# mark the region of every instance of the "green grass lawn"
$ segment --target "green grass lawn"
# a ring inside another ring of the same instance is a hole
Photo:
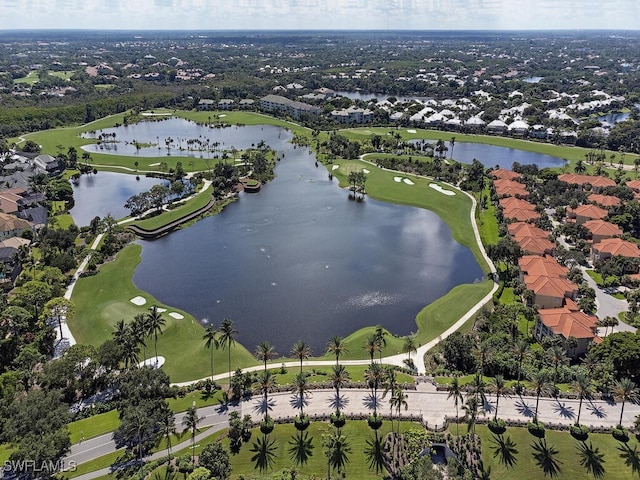
[[[503,466],[498,459],[493,457],[492,442],[492,434],[485,425],[478,425],[476,431],[482,442],[482,457],[485,468],[491,467],[491,478],[503,480],[534,480],[546,478],[533,457],[534,450],[530,447],[536,439],[530,434],[526,428],[509,427],[504,435],[510,437],[515,442],[517,451],[515,467],[509,469]],[[580,464],[580,458],[576,450],[579,443],[567,432],[562,432],[546,430],[545,435],[548,447],[553,445],[559,452],[555,458],[559,462],[560,472],[556,479],[561,480],[568,480],[593,478]],[[621,444],[609,434],[590,434],[587,443],[591,442],[594,447],[598,447],[604,456],[604,465],[605,472],[603,478],[621,480],[637,478],[620,457],[617,448]],[[628,445],[633,449],[637,444],[636,440],[631,440]],[[460,434],[466,433],[466,425],[460,425]],[[455,434],[455,425],[450,427],[450,432]]]
[[[70,433],[72,444],[78,443],[82,438],[87,439],[99,436],[110,432],[116,429],[119,424],[119,419],[117,410],[114,409],[108,412],[91,416],[87,418],[72,422],[67,426]]]
[[[0,464],[4,464],[4,462],[8,460],[13,450],[10,448],[8,444],[0,444]]]
[[[499,237],[499,230],[496,215],[496,208],[489,200],[487,203],[487,208],[480,210],[478,208],[476,218],[478,228],[482,242],[485,246],[498,243]],[[483,193],[488,195],[488,188]]]
[[[122,456],[125,451],[124,449],[120,449],[82,464],[78,465],[74,471],[65,472],[63,477],[69,479],[105,468],[109,467],[116,462],[118,458]],[[116,476],[107,475],[106,478],[116,478]]]
[[[72,299],[76,306],[76,314],[70,326],[77,342],[98,346],[111,337],[115,325],[121,318],[131,322],[136,314],[146,312],[150,306],[155,305],[182,314],[185,319],[177,320],[164,313],[163,317],[166,321],[163,333],[158,339],[158,354],[166,358],[164,369],[170,377],[172,382],[178,382],[202,378],[210,375],[209,351],[205,349],[203,340],[204,328],[190,315],[186,312],[163,305],[150,295],[138,289],[132,282],[133,271],[140,261],[141,245],[130,245],[120,252],[115,261],[102,266],[97,275],[79,279],[75,288]],[[232,349],[231,368],[248,366],[256,362],[251,355],[243,346],[237,345]],[[214,364],[217,372],[227,371],[227,351],[217,349],[214,353]],[[148,304],[138,307],[129,301],[136,296],[144,296]],[[154,356],[153,347],[151,343],[147,349],[147,357]]]
[[[307,372],[309,375],[306,380],[311,383],[320,383],[329,381],[329,376],[332,370],[332,366],[322,366],[318,367],[303,367],[303,372]],[[295,368],[287,368],[287,373],[281,374],[279,368],[271,368],[268,364],[268,370],[276,374],[276,381],[277,385],[292,385],[295,378],[300,372],[299,367]],[[345,367],[350,375],[351,381],[356,382],[364,381],[365,372],[369,367],[366,365],[349,365]],[[399,383],[414,383],[413,377],[405,373],[397,372],[396,378]],[[278,363],[277,359],[274,363]]]
[[[598,272],[591,270],[587,269],[586,272],[596,283],[596,284],[600,286],[603,285],[603,280],[602,275]]]

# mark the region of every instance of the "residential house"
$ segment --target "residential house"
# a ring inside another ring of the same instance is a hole
[[[586,185],[591,185],[591,188],[594,193],[599,193],[603,188],[616,186],[615,181],[609,178],[600,176],[581,175],[577,174],[566,173],[558,176],[558,180],[565,182],[572,185],[577,185],[584,189]]]
[[[522,250],[526,253],[540,256],[547,255],[553,255],[555,252],[556,244],[545,238],[525,236],[527,237],[523,237],[515,238],[515,240],[520,246]]]
[[[590,220],[595,220],[597,219],[602,220],[608,216],[608,211],[594,205],[590,204],[587,204],[579,206],[574,210],[570,208],[567,212],[568,218],[575,219],[575,221],[579,226]]]
[[[605,195],[593,193],[588,196],[588,201],[605,208],[617,206],[621,205],[621,201],[618,197],[610,195]]]
[[[234,107],[235,103],[236,102],[232,99],[220,99],[217,104],[217,108],[220,110],[230,110]]]
[[[61,172],[63,168],[60,162],[52,156],[44,154],[40,154],[33,159],[33,164],[45,172],[49,175],[55,175]]]
[[[18,236],[25,230],[33,230],[33,224],[26,220],[17,217],[17,216],[0,212],[0,239],[6,239],[11,237]]]
[[[539,219],[541,215],[533,210],[529,209],[524,209],[517,207],[507,208],[503,209],[503,217],[508,220],[519,222],[528,222],[532,223]],[[507,198],[513,198],[512,196]]]
[[[600,219],[586,221],[583,225],[589,234],[588,240],[591,240],[594,244],[600,242],[605,239],[623,235],[622,229],[617,225]]]
[[[253,99],[243,99],[239,101],[240,108],[245,109],[252,109],[255,103]]]
[[[568,268],[561,265],[553,258],[545,256],[529,255],[523,255],[518,261],[520,272],[520,280],[523,281],[525,276],[544,276],[560,278],[567,278],[569,270]]]
[[[500,168],[491,171],[489,175],[495,179],[501,179],[506,180],[517,181],[521,178],[521,174],[507,169]]]
[[[640,260],[640,250],[636,244],[619,238],[607,238],[609,239],[604,239],[592,246],[592,257],[593,261],[604,260],[614,257],[619,256],[632,260]],[[631,273],[637,273],[637,267],[636,271]]]
[[[534,330],[534,335],[538,341],[542,341],[546,337],[552,337],[559,336],[565,341],[571,337],[575,338],[577,342],[576,348],[570,348],[567,353],[570,357],[574,359],[583,355],[588,351],[592,344],[602,342],[601,338],[597,336],[597,317],[578,311],[572,311],[566,308],[555,308],[551,309],[540,310],[537,314],[536,324]]]
[[[492,133],[496,133],[500,134],[504,132],[508,128],[506,123],[502,120],[496,119],[489,123],[486,127],[487,130]]]
[[[297,120],[304,115],[319,115],[321,112],[321,108],[301,102],[292,100],[282,96],[270,94],[260,99],[260,107],[267,112],[281,112],[286,113]]]
[[[507,197],[499,200],[499,203],[503,210],[518,208],[517,209],[525,210],[534,211],[536,207],[535,205],[525,200],[512,197]]]
[[[374,118],[374,112],[368,109],[359,108],[354,106],[347,107],[349,108],[338,110],[332,110],[331,115],[332,119],[340,123],[357,123],[359,124],[372,122]]]
[[[507,225],[508,232],[511,237],[515,239],[527,237],[531,237],[548,239],[549,235],[549,232],[525,222],[518,222]]]
[[[533,304],[538,305],[540,309],[557,308],[563,307],[566,298],[576,301],[578,293],[578,286],[566,278],[554,277],[543,275],[536,276],[532,275],[525,275],[523,279],[527,289],[532,291],[534,295],[533,300]]]
[[[528,198],[529,194],[524,185],[516,181],[505,179],[498,179],[493,182],[496,192],[498,196],[516,196],[524,199]]]
[[[200,110],[212,110],[216,104],[214,100],[210,99],[202,99],[198,102],[197,109]]]

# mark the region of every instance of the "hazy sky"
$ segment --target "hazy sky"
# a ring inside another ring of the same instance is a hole
[[[640,29],[640,0],[0,0],[0,29],[56,28],[105,29],[196,29],[217,30],[240,29],[332,29],[351,30],[374,29],[407,29],[418,30],[453,29]]]

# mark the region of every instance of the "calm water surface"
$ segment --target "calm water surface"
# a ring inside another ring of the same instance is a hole
[[[204,219],[190,227],[154,241],[143,241],[142,260],[134,275],[134,283],[163,302],[190,312],[203,323],[218,326],[223,318],[230,317],[240,333],[238,339],[251,350],[261,341],[268,340],[283,354],[287,354],[295,341],[303,339],[311,344],[315,353],[322,353],[328,339],[334,335],[346,335],[364,326],[382,324],[396,334],[405,335],[416,329],[415,318],[420,309],[459,284],[470,283],[482,278],[482,272],[470,251],[453,240],[449,228],[437,215],[422,209],[381,203],[368,198],[362,203],[348,201],[346,192],[328,179],[326,169],[314,167],[314,158],[306,151],[280,142],[278,150],[287,154],[277,169],[277,178],[256,194],[245,194],[218,215]]]

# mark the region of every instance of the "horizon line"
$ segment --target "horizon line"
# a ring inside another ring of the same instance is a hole
[[[0,32],[11,32],[22,31],[26,32],[41,31],[51,32],[56,31],[101,32],[217,32],[331,32],[341,33],[384,32],[413,32],[417,33],[428,32],[640,32],[640,28],[633,29],[615,28],[527,28],[511,29],[503,28],[481,29],[453,29],[443,28],[421,29],[403,29],[399,28],[381,29],[377,28],[367,29],[341,29],[319,28],[315,29],[309,28],[302,29],[296,28],[282,28],[278,29],[256,28],[203,29],[199,28],[190,29],[148,28],[78,28],[50,27],[48,28],[0,28]]]

